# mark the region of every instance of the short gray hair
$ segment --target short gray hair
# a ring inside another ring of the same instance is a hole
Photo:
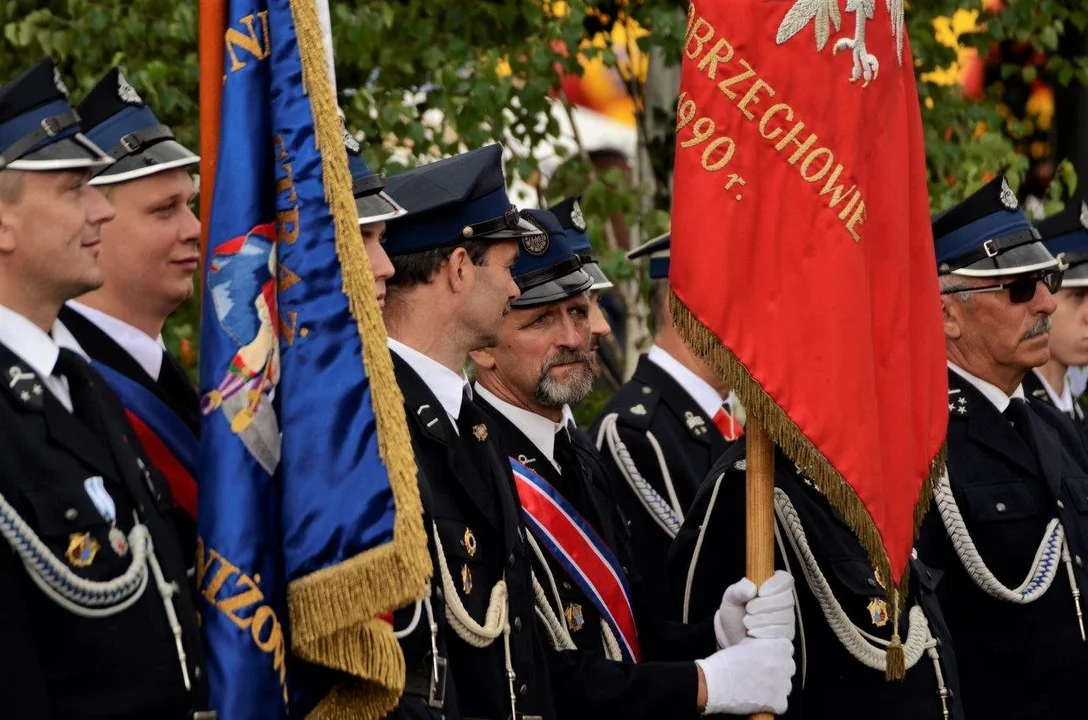
[[[965,303],[970,301],[971,296],[956,294],[958,292],[966,291],[971,289],[970,285],[964,283],[963,278],[949,274],[943,274],[938,276],[940,291],[942,295],[947,295],[953,297],[960,302]]]
[[[22,196],[23,190],[23,179],[24,171],[9,169],[0,170],[0,201],[9,204],[14,204],[19,202]]]

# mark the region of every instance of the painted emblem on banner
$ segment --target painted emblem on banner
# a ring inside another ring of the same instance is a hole
[[[212,250],[207,279],[218,323],[238,347],[223,379],[201,399],[202,414],[206,416],[218,411],[223,411],[233,432],[240,437],[247,450],[270,475],[274,472],[280,460],[280,430],[271,399],[280,378],[279,331],[276,303],[276,278],[275,223],[257,225],[245,235],[223,242]]]
[[[832,25],[837,34],[841,29],[842,20],[838,0],[796,0],[780,23],[776,36],[776,44],[783,44],[810,24],[814,23],[816,46],[818,53],[825,48],[831,36]],[[864,88],[879,76],[880,60],[868,51],[865,41],[867,21],[874,19],[876,0],[846,0],[845,11],[854,14],[855,20],[854,36],[841,38],[833,44],[832,55],[850,49],[853,60],[853,67],[849,80],[856,83],[861,78]],[[905,0],[885,0],[896,45],[898,64],[902,65],[905,26],[904,15]]]

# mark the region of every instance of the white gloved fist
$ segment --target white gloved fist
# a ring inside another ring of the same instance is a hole
[[[795,611],[794,580],[791,575],[781,570],[776,572],[759,587],[757,595],[746,604],[746,615],[742,618],[749,637],[764,639],[780,638],[792,641],[795,636]]]
[[[762,712],[769,712],[779,716],[787,710],[787,699],[792,687],[791,680],[796,668],[793,656],[793,642],[782,638],[764,639],[748,638],[729,648],[719,651],[707,658],[695,661],[703,672],[707,690],[707,702],[702,715],[718,714],[745,715]]]
[[[746,605],[757,596],[757,586],[746,577],[726,588],[723,595],[721,605],[714,617],[714,628],[717,644],[719,650],[731,647],[738,644],[747,637],[747,629],[745,623]]]

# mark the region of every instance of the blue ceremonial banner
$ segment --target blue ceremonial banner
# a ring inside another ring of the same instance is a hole
[[[359,231],[335,100],[315,0],[230,0],[222,53],[224,72],[218,157],[207,235],[200,364],[203,420],[200,465],[197,578],[213,708],[228,719],[301,717],[317,705],[355,717],[379,717],[394,706],[403,684],[404,662],[391,628],[378,617],[420,598],[430,571],[415,472],[400,393],[395,384],[369,266]]]

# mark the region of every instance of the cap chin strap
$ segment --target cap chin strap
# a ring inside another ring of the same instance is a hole
[[[71,127],[79,124],[80,116],[73,108],[59,114],[47,117],[41,120],[39,128],[24,136],[8,147],[0,157],[0,169],[19,159],[26,153],[46,139],[57,136]]]
[[[941,263],[938,269],[940,274],[948,274],[969,266],[981,260],[995,257],[1014,248],[1029,244],[1041,240],[1038,230],[1033,227],[1010,235],[988,239],[976,250],[956,258],[954,262]]]
[[[118,143],[108,150],[107,154],[116,161],[127,156],[137,154],[151,145],[164,140],[171,140],[176,139],[170,128],[164,125],[159,125],[153,127],[131,132],[123,136]]]

